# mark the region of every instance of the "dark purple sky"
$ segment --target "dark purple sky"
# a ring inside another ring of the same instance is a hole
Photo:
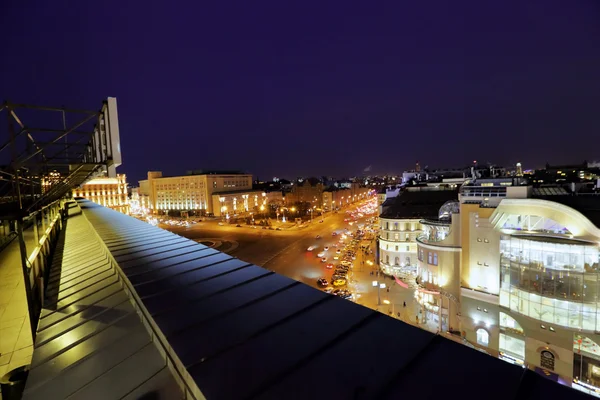
[[[200,168],[244,169],[261,177],[307,175],[353,175],[372,165],[375,173],[398,172],[413,165],[456,166],[475,160],[506,164],[521,160],[526,167],[597,159],[600,140],[600,2],[596,0],[420,1],[357,2],[335,1],[190,1],[186,2],[132,1],[0,1],[0,24],[4,36],[0,66],[0,100],[38,104],[97,109],[106,96],[118,97],[124,163],[121,168],[134,186],[150,169],[172,174]]]

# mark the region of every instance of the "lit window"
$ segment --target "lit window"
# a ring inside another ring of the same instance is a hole
[[[477,338],[477,343],[480,345],[484,346],[488,346],[489,344],[489,333],[484,329],[480,328],[476,330]]]
[[[482,241],[481,238],[477,238],[477,242],[481,242]]]
[[[485,244],[486,243],[489,243],[489,240],[488,239],[484,239]]]

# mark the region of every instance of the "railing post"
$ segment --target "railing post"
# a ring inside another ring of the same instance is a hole
[[[33,219],[33,228],[35,245],[36,247],[39,246],[39,235],[37,219],[38,219],[37,214],[38,213],[34,213],[32,217]]]
[[[22,217],[17,220],[17,232],[20,248],[20,252],[23,276],[28,308],[28,313],[30,329],[32,334],[32,338],[35,340],[36,332],[36,327],[34,311],[34,302],[28,265],[26,245],[24,238],[23,225]]]

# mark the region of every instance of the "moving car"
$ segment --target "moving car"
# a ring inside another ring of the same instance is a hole
[[[344,279],[337,279],[331,284],[335,287],[342,286],[346,285],[346,280]]]
[[[328,264],[326,264],[326,268],[328,269],[332,269],[334,265],[330,263]]]
[[[328,262],[327,261],[327,259],[328,258],[325,257],[321,258],[321,262],[324,263]]]
[[[329,247],[325,246],[324,249],[324,251],[328,251],[329,249]]]
[[[317,257],[322,258],[326,255],[325,254],[324,252],[321,252],[317,254]]]
[[[312,251],[318,247],[316,246],[312,246],[308,247],[307,251]]]
[[[327,279],[323,278],[320,278],[317,282],[318,285],[321,286],[325,287],[328,286],[328,282]]]
[[[316,239],[321,239],[321,237],[322,236],[318,235],[317,234]]]

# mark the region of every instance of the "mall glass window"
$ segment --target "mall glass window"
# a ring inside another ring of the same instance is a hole
[[[489,334],[485,329],[481,328],[480,328],[476,330],[477,338],[477,342],[479,345],[486,346],[486,348],[489,344]]]
[[[524,333],[523,329],[517,321],[509,315],[505,313],[501,312],[499,313],[500,321],[500,326],[501,328],[513,333],[523,335]]]
[[[598,247],[575,241],[548,239],[543,241],[504,236],[501,238],[500,305],[541,321],[578,329],[597,331],[600,327],[597,303],[600,294],[598,271]]]
[[[428,252],[428,264],[432,264],[433,256],[432,252]]]
[[[437,253],[434,253],[433,256],[433,265],[436,265],[437,267],[438,263],[438,257]]]
[[[501,333],[500,332],[499,339],[499,350],[508,354],[520,360],[525,360],[525,342],[523,339],[517,338]]]

